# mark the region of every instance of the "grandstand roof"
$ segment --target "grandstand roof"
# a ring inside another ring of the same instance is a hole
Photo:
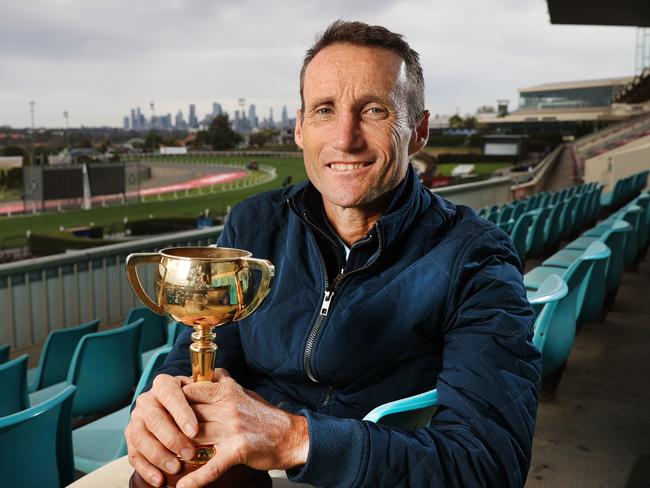
[[[517,91],[521,93],[564,90],[587,88],[606,86],[624,86],[633,81],[634,77],[628,77],[622,77],[586,80],[562,82],[548,83],[525,88],[521,88]]]
[[[609,107],[590,107],[588,108],[573,108],[530,110],[519,110],[511,113],[504,117],[497,118],[486,123],[490,124],[512,123],[535,122],[564,122],[585,121],[608,120],[616,120],[622,118],[613,114]]]
[[[551,23],[556,24],[610,25],[650,27],[650,2],[646,0],[619,0],[615,2],[610,0],[547,0]]]

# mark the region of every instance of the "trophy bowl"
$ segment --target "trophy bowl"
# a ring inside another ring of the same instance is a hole
[[[256,310],[268,294],[274,274],[274,267],[268,260],[253,258],[249,251],[227,248],[198,246],[167,248],[155,253],[133,253],[126,257],[127,278],[134,292],[145,306],[159,314],[168,314],[175,320],[193,328],[190,355],[193,381],[212,381],[217,347],[214,341],[215,337],[214,328],[247,317]],[[214,446],[196,446],[195,458],[184,462],[180,475],[184,474],[209,460],[214,454]],[[137,269],[138,265],[156,265],[154,276],[154,296],[150,297],[143,288]],[[256,288],[255,271],[260,273],[259,284]]]

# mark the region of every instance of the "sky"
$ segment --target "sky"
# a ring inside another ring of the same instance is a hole
[[[299,106],[298,76],[303,55],[318,33],[336,19],[357,20],[380,25],[402,34],[420,55],[426,82],[426,104],[432,114],[474,113],[478,106],[496,104],[496,99],[510,99],[510,111],[517,107],[517,89],[543,83],[634,75],[636,28],[626,27],[569,26],[551,25],[545,0],[332,0],[322,1],[285,0],[0,0],[0,124],[20,128],[30,126],[30,101],[34,101],[36,127],[65,127],[64,111],[68,110],[70,127],[89,126],[120,126],[131,108],[139,106],[147,117],[151,116],[150,103],[154,102],[156,115],[182,111],[187,120],[188,105],[195,102],[199,118],[211,111],[212,102],[218,102],[233,115],[240,97],[255,105],[260,119],[273,107],[275,120],[279,120],[283,104],[287,106],[291,117]]]

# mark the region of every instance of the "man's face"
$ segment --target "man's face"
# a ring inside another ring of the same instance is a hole
[[[408,128],[408,111],[405,94],[406,72],[404,61],[396,54],[385,49],[341,43],[329,46],[318,53],[309,64],[305,72],[303,85],[304,113],[299,112],[295,133],[296,143],[303,149],[305,166],[309,178],[322,195],[324,203],[346,208],[365,208],[397,186],[404,177],[408,166],[409,155],[419,150],[426,140],[421,140],[415,130]]]

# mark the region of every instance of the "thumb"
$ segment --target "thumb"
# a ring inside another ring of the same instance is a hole
[[[189,403],[213,403],[220,400],[224,397],[223,387],[220,383],[216,383],[205,381],[201,381],[199,382],[193,383],[183,386],[183,392],[186,398]]]

